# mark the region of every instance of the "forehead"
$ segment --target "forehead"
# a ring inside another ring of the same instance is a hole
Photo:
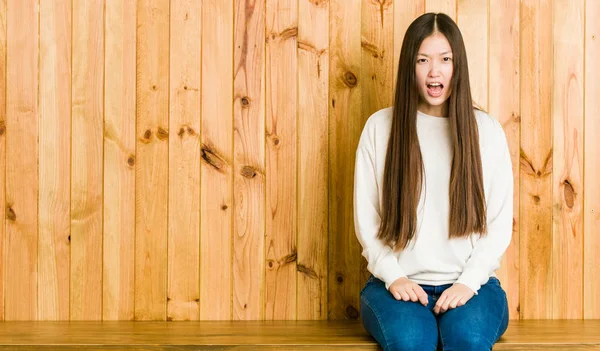
[[[425,38],[419,47],[418,54],[423,54],[429,56],[435,55],[439,55],[445,53],[452,53],[450,45],[448,41],[444,35],[438,32],[434,34]]]

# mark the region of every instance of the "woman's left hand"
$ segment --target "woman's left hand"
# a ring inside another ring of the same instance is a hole
[[[470,288],[463,284],[456,283],[444,291],[438,300],[433,310],[434,314],[445,313],[448,309],[452,309],[463,305],[474,296],[474,292]]]

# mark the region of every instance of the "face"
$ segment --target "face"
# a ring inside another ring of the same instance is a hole
[[[419,94],[419,99],[418,110],[426,114],[434,116],[447,117],[447,100],[451,93],[451,88],[450,83],[453,72],[453,56],[449,42],[443,34],[436,33],[424,39],[417,53],[416,72],[416,77]]]

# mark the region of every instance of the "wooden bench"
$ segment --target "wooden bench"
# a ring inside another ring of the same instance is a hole
[[[280,321],[220,322],[205,321],[199,322],[128,322],[124,321],[106,322],[14,322],[0,322],[0,350],[137,350],[160,351],[225,350],[380,350],[376,343],[364,330],[360,322],[330,321]],[[527,321],[511,321],[508,330],[493,350],[600,350],[600,320],[529,320]]]

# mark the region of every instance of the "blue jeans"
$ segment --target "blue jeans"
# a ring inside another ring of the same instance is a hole
[[[451,284],[437,286],[427,285],[420,285],[428,295],[428,307],[424,306],[419,302],[396,300],[386,288],[384,282],[371,275],[360,294],[360,309],[363,326],[385,350],[409,350],[430,351],[441,350],[448,351],[491,350],[494,344],[507,329],[509,316],[506,295],[497,278],[491,277],[465,305],[436,315],[432,310],[443,291],[452,286]]]

